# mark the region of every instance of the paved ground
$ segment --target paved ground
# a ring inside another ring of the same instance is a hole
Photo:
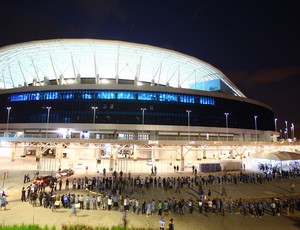
[[[122,213],[118,211],[88,210],[79,210],[77,216],[71,216],[71,209],[65,209],[61,208],[52,213],[50,209],[39,207],[33,207],[27,202],[20,202],[21,193],[21,189],[24,185],[22,180],[25,171],[15,169],[9,171],[9,177],[5,182],[4,186],[8,191],[8,203],[7,210],[0,210],[0,224],[23,224],[21,223],[54,226],[60,229],[63,224],[75,224],[79,223],[96,226],[99,225],[104,226],[121,225]],[[186,213],[182,216],[171,214],[164,217],[166,223],[172,217],[175,222],[175,229],[231,229],[300,229],[300,212],[290,215],[283,215],[274,217],[269,214],[260,219],[256,218],[246,217],[239,215],[214,216],[216,215],[207,216],[195,212],[190,215]],[[231,184],[225,186],[228,197],[238,198],[290,196],[290,181],[286,180],[281,180],[259,184],[239,184],[235,185]],[[197,200],[197,192],[196,188],[190,188],[182,189],[180,194],[176,194],[174,190],[166,191],[156,188],[152,188],[143,191],[139,190],[134,192],[133,196],[137,197],[140,201],[144,199],[148,200],[153,198],[156,200],[171,197],[188,199],[192,197]],[[128,212],[129,226],[158,228],[159,217],[157,215],[149,217]],[[204,186],[205,190],[211,189],[212,193],[212,197],[220,196],[221,186],[216,185]],[[300,179],[295,179],[295,192],[300,196]],[[187,173],[162,174],[158,176],[171,176],[192,175]],[[98,174],[90,174],[80,173],[71,177],[82,177],[85,175],[91,177]],[[75,194],[85,194],[87,191],[79,190],[75,190]],[[2,189],[2,179],[0,185]],[[1,175],[4,172],[0,170]],[[68,192],[63,190],[62,193]],[[29,173],[33,176],[33,172]]]

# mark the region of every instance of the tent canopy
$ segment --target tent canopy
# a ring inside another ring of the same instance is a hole
[[[255,154],[250,157],[255,158],[256,158],[272,160],[281,161],[298,160],[300,160],[300,152],[291,152],[283,151],[267,152],[263,151]]]

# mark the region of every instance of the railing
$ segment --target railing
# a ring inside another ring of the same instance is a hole
[[[50,138],[53,142],[53,139],[62,140],[62,139],[69,140],[75,140],[73,141],[84,140],[86,141],[91,140],[114,140],[127,141],[125,140],[132,141],[146,141],[150,140],[167,141],[187,141],[191,143],[196,142],[202,141],[209,142],[220,142],[224,143],[229,142],[256,142],[256,138],[254,135],[252,138],[245,140],[241,140],[236,136],[231,136],[227,138],[226,136],[209,136],[209,139],[205,136],[189,136],[191,137],[183,136],[156,136],[156,138],[146,139],[139,139],[137,137],[130,139],[122,138],[118,138],[118,136],[113,136],[113,135],[108,138],[100,138],[92,135],[88,138],[73,138],[75,137],[67,138],[63,138],[56,135],[51,135],[51,133],[45,134],[28,134],[28,133],[21,135],[16,135],[18,134],[12,135],[11,133],[8,137],[5,133],[0,133],[0,139],[3,141],[7,140],[14,141],[20,140],[25,138],[34,139],[45,139],[45,141]],[[277,142],[287,142],[285,143],[294,142],[299,142],[297,139],[291,140],[278,139]],[[261,137],[260,137],[258,142],[270,142]]]

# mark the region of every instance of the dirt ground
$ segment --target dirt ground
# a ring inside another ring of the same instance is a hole
[[[33,171],[24,170],[20,169],[7,170],[10,176],[5,180],[4,187],[7,192],[8,205],[6,210],[0,210],[0,224],[10,225],[15,224],[38,224],[42,226],[55,226],[59,230],[63,224],[84,224],[94,226],[108,226],[122,225],[122,212],[118,211],[88,210],[78,210],[77,215],[73,216],[70,209],[58,208],[53,212],[49,209],[42,207],[33,207],[27,202],[21,202],[21,190],[24,185],[25,189],[29,183],[23,184],[23,177],[24,173],[29,173],[33,177]],[[183,216],[172,214],[163,217],[166,223],[173,217],[176,229],[191,229],[189,230],[211,229],[300,229],[300,212],[298,211],[294,214],[273,217],[269,213],[262,218],[253,218],[235,214],[222,216],[213,215],[207,216],[203,214],[199,214],[197,208],[193,214],[188,214],[187,208]],[[227,196],[236,199],[240,198],[290,196],[290,180],[281,180],[257,184],[229,184],[225,185]],[[149,200],[162,200],[166,198],[183,198],[186,200],[192,197],[195,201],[198,198],[197,189],[193,187],[181,189],[181,194],[175,193],[175,189],[166,191],[159,188],[153,188],[134,191],[133,196],[139,199],[141,204],[142,199]],[[152,228],[159,229],[159,217],[155,215],[148,217],[144,215],[137,215],[131,211],[127,213],[128,222],[128,226]],[[210,189],[213,197],[221,196],[221,185],[212,185],[203,187],[206,192]],[[102,176],[101,174],[85,173],[76,173],[70,178],[85,177]],[[300,178],[294,180],[296,194],[300,196]],[[191,175],[190,172],[180,173],[169,174],[161,174],[156,176],[176,176]],[[72,193],[79,194],[85,194],[89,191],[81,190],[72,190]],[[67,193],[69,191],[62,189],[61,194]],[[1,189],[3,184],[3,179],[0,182]],[[140,176],[148,176],[145,173]],[[4,171],[0,170],[1,176]],[[62,184],[64,189],[65,183]]]

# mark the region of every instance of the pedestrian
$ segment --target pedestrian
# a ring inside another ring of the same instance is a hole
[[[212,196],[211,195],[211,190],[208,190],[208,197]]]
[[[30,175],[28,173],[26,176],[26,182],[30,182]]]
[[[21,193],[21,201],[24,202],[26,201],[26,192],[25,187],[23,187]]]
[[[165,223],[163,217],[161,217],[161,219],[159,221],[159,226],[160,230],[164,230]]]
[[[163,205],[161,201],[159,201],[158,206],[158,215],[161,216],[162,215]]]
[[[174,230],[174,225],[173,218],[171,218],[169,222],[169,230]]]
[[[71,207],[72,211],[72,215],[76,216],[76,207],[74,202]]]
[[[97,208],[97,200],[95,196],[93,196],[92,199],[93,210],[96,210]]]
[[[191,198],[188,203],[189,213],[190,214],[194,213],[193,212],[193,202],[192,198]]]
[[[290,184],[291,188],[291,193],[294,193],[295,192],[294,188],[295,186],[292,180],[291,182],[291,186]]]
[[[127,212],[125,209],[122,213],[122,218],[124,229],[126,228],[127,224]]]
[[[222,186],[222,196],[227,196],[227,194],[224,186]]]
[[[3,191],[2,198],[0,196],[1,202],[0,208],[2,209],[3,206],[5,211],[6,209],[7,199],[5,194]]]

